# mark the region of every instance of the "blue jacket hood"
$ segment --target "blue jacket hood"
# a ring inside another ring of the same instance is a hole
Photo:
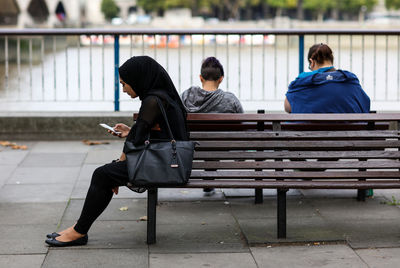
[[[336,70],[338,71],[319,73],[301,78],[297,78],[292,82],[290,83],[288,92],[296,91],[300,90],[314,86],[331,83],[333,82],[340,83],[345,83],[343,82],[359,84],[359,81],[356,75],[348,71],[340,70]]]
[[[292,108],[292,113],[368,113],[370,109],[370,100],[366,93],[363,90],[356,75],[350,72],[341,70],[335,70],[337,71],[330,72],[318,73],[304,77],[299,77],[290,84],[286,96]]]

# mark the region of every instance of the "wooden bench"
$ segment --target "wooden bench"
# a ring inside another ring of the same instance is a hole
[[[191,178],[185,188],[247,188],[261,190],[265,188],[277,189],[277,238],[286,238],[286,192],[290,189],[385,189],[400,188],[400,144],[399,137],[400,113],[387,114],[189,114],[188,119],[191,139],[201,142],[196,149]],[[153,244],[156,240],[156,219],[157,189],[148,189],[148,200],[147,244]],[[392,126],[388,129],[389,121]]]

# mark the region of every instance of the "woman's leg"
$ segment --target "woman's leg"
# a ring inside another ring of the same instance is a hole
[[[93,173],[91,182],[84,204],[80,217],[75,226],[69,228],[59,233],[61,236],[57,237],[57,240],[62,242],[71,241],[81,237],[87,233],[94,221],[98,218],[108,205],[113,195],[112,188],[119,186],[125,186],[128,180],[126,161],[121,161],[108,164],[98,168]]]

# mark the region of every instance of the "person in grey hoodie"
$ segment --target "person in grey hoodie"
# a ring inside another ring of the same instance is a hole
[[[189,113],[243,113],[243,109],[241,103],[233,93],[224,91],[218,88],[224,77],[224,72],[223,67],[216,57],[208,57],[203,62],[201,68],[200,80],[202,84],[202,88],[197,86],[193,86],[183,92],[181,96],[183,103]]]
[[[224,91],[218,88],[224,77],[224,72],[223,67],[216,57],[208,57],[203,62],[201,68],[200,80],[202,84],[202,88],[195,86],[193,86],[186,90],[181,95],[181,99],[188,113],[243,113],[243,109],[241,103],[233,93]],[[203,190],[206,195],[213,195],[215,192],[213,188],[204,188]]]

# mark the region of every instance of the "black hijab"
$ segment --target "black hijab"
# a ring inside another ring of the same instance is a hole
[[[186,110],[176,89],[170,77],[164,68],[157,62],[149,56],[135,56],[126,61],[124,64],[119,67],[119,73],[122,80],[132,87],[132,88],[139,97],[142,100],[149,95],[155,95],[168,102],[174,101],[180,108],[185,118],[186,118]]]
[[[142,101],[149,96],[156,96],[162,99],[166,112],[167,118],[175,139],[180,140],[188,140],[188,135],[186,125],[186,110],[176,89],[170,77],[163,67],[153,59],[147,56],[137,56],[129,59],[119,68],[119,73],[122,80],[132,87],[132,88]],[[166,123],[163,119],[158,122],[160,125],[161,131],[155,131],[149,133],[152,139],[166,139],[170,137],[167,131]],[[144,130],[137,126],[141,123],[138,121],[131,130],[130,135],[128,135],[127,139],[132,139],[139,144],[146,135],[140,131]]]

